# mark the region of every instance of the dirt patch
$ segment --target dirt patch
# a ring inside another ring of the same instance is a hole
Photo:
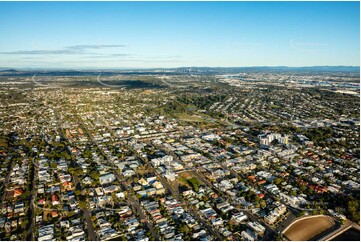
[[[189,179],[193,177],[191,173],[187,171],[179,173],[178,172],[177,180],[178,184],[179,184],[186,187],[190,188],[191,186],[188,184],[187,179]]]
[[[332,217],[326,216],[324,217],[312,217],[303,219],[298,221],[293,224],[283,233],[289,240],[296,241],[306,241],[311,239],[315,237],[324,231],[331,228],[331,227],[335,226],[335,221]]]
[[[183,171],[185,172],[180,172],[178,173],[178,177],[183,177],[187,179],[189,179],[193,177],[192,173],[191,173],[188,171]]]

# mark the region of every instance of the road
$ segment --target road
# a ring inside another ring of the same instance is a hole
[[[205,225],[210,233],[216,238],[221,241],[225,240],[224,236],[223,236],[209,224],[209,221],[207,221],[199,216],[198,212],[193,209],[191,204],[190,204],[179,195],[179,192],[174,190],[172,186],[168,183],[167,179],[160,175],[155,172],[157,175],[163,186],[169,190],[173,195],[176,199],[183,203],[187,204],[187,207],[191,213],[201,224]],[[181,161],[173,154],[159,146],[155,146],[155,148],[157,148],[169,155],[171,155],[175,160],[179,162],[185,167],[185,164]],[[190,169],[186,170],[194,173],[194,171]],[[203,178],[202,178],[198,180],[203,180]]]
[[[173,188],[164,177],[158,174],[157,175],[157,176],[161,182],[164,187],[169,190],[176,199],[182,203],[186,204],[189,211],[201,224],[205,225],[210,233],[219,240],[224,240],[224,238],[219,232],[215,230],[203,219],[199,216],[198,212],[197,212],[193,209],[191,204],[190,204],[179,195],[179,192],[174,190]]]
[[[152,167],[153,173],[156,174],[157,177],[165,188],[170,191],[175,198],[182,203],[187,205],[186,209],[188,209],[191,214],[202,224],[207,227],[208,231],[216,238],[219,240],[224,240],[224,238],[219,232],[212,228],[212,226],[207,223],[207,221],[200,217],[198,213],[192,208],[191,204],[190,204],[179,195],[179,191],[176,191],[169,183],[167,179],[163,176],[159,174]],[[151,145],[153,144],[148,143]]]
[[[79,208],[81,209],[83,213],[83,217],[86,221],[88,235],[88,239],[91,241],[95,241],[99,240],[94,228],[93,223],[91,219],[91,214],[88,208]],[[59,131],[60,135],[62,139],[68,141],[68,140],[64,135],[63,130],[61,126],[60,120],[58,116],[58,113],[56,109],[53,109],[55,117],[56,118]],[[75,187],[81,191],[82,191],[81,184],[78,177],[74,173],[73,178]],[[73,159],[71,159],[70,164],[71,167],[75,168],[78,166],[77,165]],[[72,155],[70,150],[67,147],[67,151],[70,156]]]
[[[105,159],[108,166],[113,168],[115,169],[111,169],[113,174],[114,174],[117,179],[123,186],[125,188],[128,190],[128,205],[134,208],[138,215],[141,220],[143,221],[147,220],[148,221],[144,223],[148,229],[152,234],[155,239],[155,240],[159,240],[159,238],[152,225],[149,221],[148,218],[143,212],[137,199],[132,196],[129,185],[125,182],[125,178],[120,175],[117,171],[114,166],[109,160],[108,156],[104,153],[102,149],[99,148],[93,137],[83,123],[80,117],[78,117],[79,123],[81,127],[87,135],[91,141],[98,149],[102,155]]]
[[[282,232],[283,230],[297,218],[294,214],[290,212],[287,217],[286,219],[285,219],[280,223],[278,225],[275,229],[275,232],[278,233]]]
[[[243,212],[248,218],[251,222],[255,222],[259,223],[265,227],[267,231],[264,236],[263,239],[268,240],[265,238],[269,238],[272,233],[273,235],[273,230],[265,223],[252,213],[246,210],[243,210]],[[193,174],[200,180],[217,191],[218,194],[223,194],[223,192],[219,190],[219,189],[215,187],[201,175],[198,172],[194,171],[191,173]],[[226,200],[229,203],[234,205],[234,201],[231,201],[230,198],[227,197],[222,199]]]
[[[114,169],[112,171],[114,175],[115,175],[117,179],[123,186],[123,187],[127,189],[128,199],[127,201],[129,206],[133,207],[137,213],[141,221],[146,221],[145,224],[148,229],[152,234],[155,239],[155,240],[159,240],[159,236],[158,235],[154,229],[152,223],[148,222],[150,221],[147,215],[145,215],[141,208],[140,203],[139,205],[138,199],[134,198],[132,194],[131,193],[131,187],[126,183],[124,178]]]
[[[12,163],[13,162],[9,161],[8,172],[4,181],[3,186],[3,193],[1,197],[1,203],[0,207],[3,208],[6,192],[6,187],[8,184],[10,177],[12,167]]]
[[[175,160],[179,162],[184,166],[186,171],[190,172],[199,180],[204,184],[211,188],[219,195],[223,195],[224,193],[216,187],[197,171],[196,171],[194,167],[189,168],[180,160],[178,158],[175,154],[173,154],[166,149],[165,149],[161,147],[156,147],[169,155],[172,155]],[[272,228],[257,217],[255,215],[248,211],[243,211],[245,215],[249,218],[249,220],[253,222],[257,222],[264,226],[266,228],[267,232],[263,238],[265,240],[271,240],[274,233]],[[227,195],[227,197],[223,199],[225,200],[231,204],[234,204],[234,202],[230,200],[230,199]],[[241,179],[238,174],[231,170],[231,171],[237,178]],[[224,169],[225,167],[224,168],[222,163],[221,165]]]
[[[165,188],[169,190],[177,200],[187,204],[187,207],[193,216],[202,224],[206,226],[208,230],[213,236],[219,240],[224,240],[224,237],[215,229],[210,225],[209,221],[204,220],[201,216],[199,216],[198,212],[193,209],[191,205],[186,202],[188,201],[183,201],[182,197],[178,194],[180,193],[174,189],[163,176],[157,174],[157,176]],[[204,184],[216,191],[219,195],[223,193],[210,182],[195,170],[195,168],[188,168],[183,162],[179,160],[177,156],[173,153],[162,147],[154,146],[157,148],[170,155],[177,161],[181,163],[185,167],[187,167],[186,170],[190,172],[198,179]],[[265,226],[267,230],[267,232],[264,238],[269,238],[273,233],[271,228],[257,217],[248,211],[244,211],[244,212],[252,222],[258,222]],[[128,201],[135,209],[142,220],[148,217],[143,213],[141,208],[137,200],[129,192],[129,197]],[[124,182],[125,180],[122,176],[121,177],[115,168],[112,171],[116,177],[119,182],[122,183],[125,188],[129,188],[128,185]],[[90,138],[94,145],[97,145],[92,136],[84,126],[82,122],[80,123],[83,129],[88,136]],[[99,149],[110,167],[114,166],[109,160],[106,154],[100,149]],[[152,224],[147,222],[146,224],[149,229],[152,233],[156,239],[155,233],[153,229]],[[228,195],[226,200],[232,204],[229,200]],[[236,173],[237,177],[240,176]],[[80,116],[79,119],[81,121]]]
[[[98,241],[99,239],[96,233],[95,232],[91,218],[91,214],[88,208],[82,208],[84,209],[79,208],[81,209],[83,213],[83,217],[85,218],[87,227],[88,235],[89,240],[94,241]],[[81,191],[82,191],[81,184],[79,181],[79,180],[78,176],[74,175],[73,176],[75,184],[75,187]]]
[[[33,241],[34,239],[33,229],[35,226],[35,215],[34,217],[35,211],[35,207],[34,205],[37,191],[36,190],[35,177],[34,177],[37,172],[36,166],[34,164],[35,157],[32,160],[32,168],[33,170],[31,180],[31,185],[30,183],[31,189],[31,196],[29,208],[29,222],[26,228],[27,228],[26,240],[31,241],[29,240]]]
[[[138,200],[133,197],[129,191],[128,196],[128,203],[129,205],[134,207],[136,210],[138,214],[141,221],[146,221],[145,223],[148,228],[152,234],[154,239],[156,240],[160,240],[158,235],[155,231],[151,223],[149,223],[149,219],[147,215],[144,214],[138,201]]]

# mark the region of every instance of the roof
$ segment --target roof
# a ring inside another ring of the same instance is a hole
[[[59,197],[55,194],[54,195],[53,193],[52,198],[53,203],[55,201],[59,201]]]
[[[263,198],[264,196],[264,194],[260,193],[262,194],[258,194],[259,199],[260,198]]]
[[[18,189],[14,189],[14,196],[17,196],[22,194],[23,192],[21,188],[16,188]]]

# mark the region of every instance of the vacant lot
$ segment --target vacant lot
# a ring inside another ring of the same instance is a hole
[[[185,187],[191,188],[196,191],[198,191],[198,188],[201,183],[197,178],[193,176],[190,172],[186,171],[187,172],[182,172],[178,174],[177,180],[178,184],[182,185],[183,186],[187,186]]]
[[[192,122],[202,122],[203,120],[202,116],[196,115],[190,115],[186,113],[175,113],[174,115],[179,119],[183,121]]]
[[[311,239],[318,235],[322,232],[330,228],[335,225],[335,222],[333,218],[328,216],[323,216],[325,217],[312,217],[303,219],[296,222],[286,229],[284,233],[283,233],[289,240],[296,241],[294,240],[301,241],[306,241]]]

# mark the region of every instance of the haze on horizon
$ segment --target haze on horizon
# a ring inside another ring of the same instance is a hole
[[[0,18],[0,27],[2,34],[0,41],[0,67],[19,68],[141,68],[195,66],[225,67],[230,66],[334,66],[339,65],[360,66],[360,2],[0,2],[1,13]]]

